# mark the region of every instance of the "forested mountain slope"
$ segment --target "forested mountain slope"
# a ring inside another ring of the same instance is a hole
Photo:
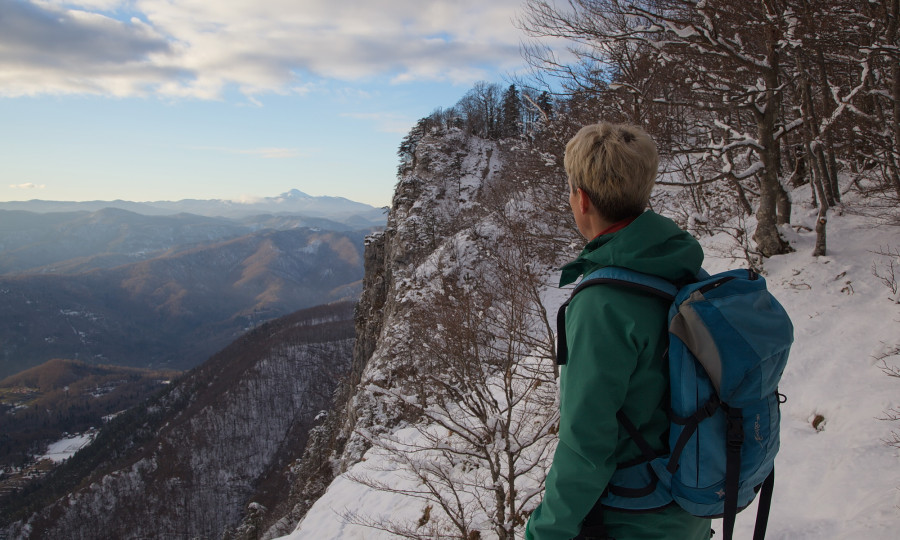
[[[177,538],[188,537],[217,538],[238,526],[249,506],[253,515],[268,506],[275,506],[292,479],[291,464],[302,452],[310,430],[330,406],[333,389],[348,370],[354,341],[353,304],[347,302],[304,310],[256,328],[171,385],[164,394],[121,415],[104,428],[94,442],[47,477],[35,491],[8,501],[1,514],[6,518],[25,519],[4,530],[10,538]]]

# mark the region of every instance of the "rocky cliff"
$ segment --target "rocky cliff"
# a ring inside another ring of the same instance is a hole
[[[417,332],[422,332],[423,313],[430,312],[440,318],[441,307],[429,304],[455,284],[473,280],[491,281],[503,264],[530,266],[529,275],[542,275],[565,255],[559,249],[572,234],[565,216],[564,180],[557,161],[523,141],[487,141],[453,129],[433,132],[417,142],[413,164],[399,179],[385,230],[366,238],[364,290],[356,312],[356,342],[350,378],[340,388],[335,409],[311,437],[282,517],[271,524],[263,538],[271,538],[291,533],[334,479],[358,463],[371,445],[371,436],[390,432],[399,424],[421,421],[420,412],[385,399],[372,388],[411,388],[417,384],[425,358]]]

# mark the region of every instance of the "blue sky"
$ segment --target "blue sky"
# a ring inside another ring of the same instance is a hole
[[[513,23],[522,0],[369,0],[0,0],[0,200],[130,200],[227,199],[273,196],[294,188],[313,195],[341,196],[378,206],[388,205],[396,181],[397,145],[415,121],[438,107],[450,107],[478,80],[508,84],[508,76],[524,68],[518,45],[524,37]]]

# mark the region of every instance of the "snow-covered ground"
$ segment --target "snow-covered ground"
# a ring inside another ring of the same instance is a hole
[[[283,538],[294,540],[324,540],[329,539],[360,540],[398,538],[392,534],[369,527],[348,523],[344,515],[353,511],[363,518],[388,518],[397,522],[416,522],[423,514],[425,502],[397,493],[388,493],[363,486],[349,477],[354,475],[385,483],[400,489],[413,486],[399,472],[390,470],[390,459],[377,449],[373,448],[366,453],[364,460],[352,467],[349,472],[336,478],[323,496],[318,500],[295,532]],[[414,428],[406,428],[394,434],[399,438],[414,440],[417,432]]]
[[[776,482],[768,538],[775,540],[895,539],[900,533],[900,451],[883,443],[894,429],[900,432],[900,423],[880,420],[886,409],[900,406],[900,379],[886,376],[877,358],[900,348],[900,305],[895,294],[873,274],[873,264],[885,275],[889,258],[872,253],[887,248],[900,249],[900,227],[874,226],[872,220],[846,213],[841,216],[831,216],[828,225],[828,256],[815,258],[811,256],[816,234],[809,232],[790,235],[794,254],[768,259],[765,264],[769,285],[792,317],[795,329],[795,342],[780,388],[788,400],[782,407],[782,448],[776,462]],[[738,517],[738,538],[751,538],[753,512]],[[815,223],[815,211],[800,211],[794,222],[811,226]],[[900,355],[884,358],[888,365],[900,366]],[[895,276],[900,279],[900,258],[894,257]],[[812,421],[819,414],[825,419],[817,431]]]
[[[56,463],[60,463],[71,457],[78,451],[92,442],[97,432],[92,430],[92,432],[69,436],[49,445],[47,450],[44,455],[36,457],[38,461],[48,459]]]
[[[779,390],[788,397],[782,408],[782,449],[776,462],[776,484],[767,537],[771,540],[887,540],[897,538],[900,520],[900,450],[883,442],[900,429],[900,423],[881,420],[887,409],[900,407],[900,379],[885,375],[879,356],[890,366],[900,366],[900,355],[885,356],[900,349],[900,304],[897,296],[873,272],[873,263],[882,275],[888,273],[889,259],[873,252],[900,249],[900,227],[876,226],[872,220],[847,212],[831,216],[828,225],[828,256],[815,258],[811,256],[816,234],[805,229],[784,231],[796,252],[766,260],[765,269],[769,286],[791,315],[795,328],[795,343]],[[384,517],[415,522],[422,516],[424,503],[399,495],[375,491],[341,476],[336,479],[289,539],[365,539],[394,538],[385,532],[342,522],[341,515],[348,510],[376,518]],[[384,463],[373,449],[350,472],[373,475],[385,482],[402,482],[397,473],[381,470]],[[755,506],[738,516],[736,538],[752,538]],[[706,268],[715,272],[741,263],[714,258],[716,238],[704,241],[709,247]],[[793,224],[814,227],[815,211],[796,204]],[[900,257],[893,257],[894,271],[900,281]],[[819,416],[825,419],[814,429],[812,420]]]

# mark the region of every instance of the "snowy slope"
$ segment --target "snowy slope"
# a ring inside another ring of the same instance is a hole
[[[37,460],[48,459],[56,463],[62,462],[73,456],[79,450],[91,443],[96,436],[96,432],[77,435],[68,436],[54,443],[50,444],[44,455],[37,457]]]
[[[900,348],[900,306],[896,296],[872,271],[873,264],[885,275],[889,260],[874,251],[900,248],[900,228],[874,224],[873,220],[846,211],[839,215],[831,214],[828,226],[829,256],[815,258],[811,256],[816,234],[801,228],[784,230],[796,252],[766,260],[765,271],[769,286],[791,315],[795,326],[795,344],[780,388],[789,400],[783,405],[782,450],[778,457],[775,493],[767,537],[772,540],[894,539],[900,518],[900,474],[896,473],[900,451],[885,444],[892,430],[900,431],[900,424],[880,420],[887,408],[900,407],[900,380],[886,376],[877,358]],[[351,475],[370,474],[401,489],[406,481],[397,473],[381,470],[384,462],[375,448],[345,474],[337,478],[288,539],[373,539],[394,537],[384,532],[346,523],[342,516],[349,511],[372,517],[415,522],[423,515],[423,502],[397,494],[380,493],[350,480]],[[706,269],[716,271],[743,264],[715,256],[723,239],[714,237],[703,240],[707,253]],[[804,191],[795,192],[794,225],[814,226],[816,212],[803,205]],[[755,507],[738,516],[736,538],[751,538]],[[548,308],[552,313],[565,291],[548,291]],[[900,366],[900,355],[884,357],[888,365]],[[811,423],[817,414],[825,418],[817,430]],[[894,268],[900,280],[900,260],[894,257]]]
[[[780,388],[789,400],[783,405],[782,449],[776,462],[776,483],[768,539],[859,539],[884,540],[896,538],[900,515],[900,475],[897,471],[899,451],[884,444],[892,429],[900,430],[900,424],[878,420],[888,408],[900,406],[900,380],[884,375],[876,358],[900,346],[900,304],[893,301],[896,297],[872,272],[873,261],[884,272],[887,259],[872,253],[887,247],[900,248],[900,227],[875,226],[871,220],[847,213],[830,217],[828,228],[828,257],[811,258],[815,237],[813,232],[794,234],[790,242],[797,252],[765,261],[768,283],[791,316],[795,327],[795,344]],[[739,517],[739,538],[751,538],[752,515]],[[794,223],[812,225],[816,212],[800,210],[800,216],[795,209]],[[824,416],[824,428],[814,429],[811,421],[818,415]],[[900,366],[900,355],[885,359],[888,364]],[[900,261],[895,256],[894,265],[900,279]]]

